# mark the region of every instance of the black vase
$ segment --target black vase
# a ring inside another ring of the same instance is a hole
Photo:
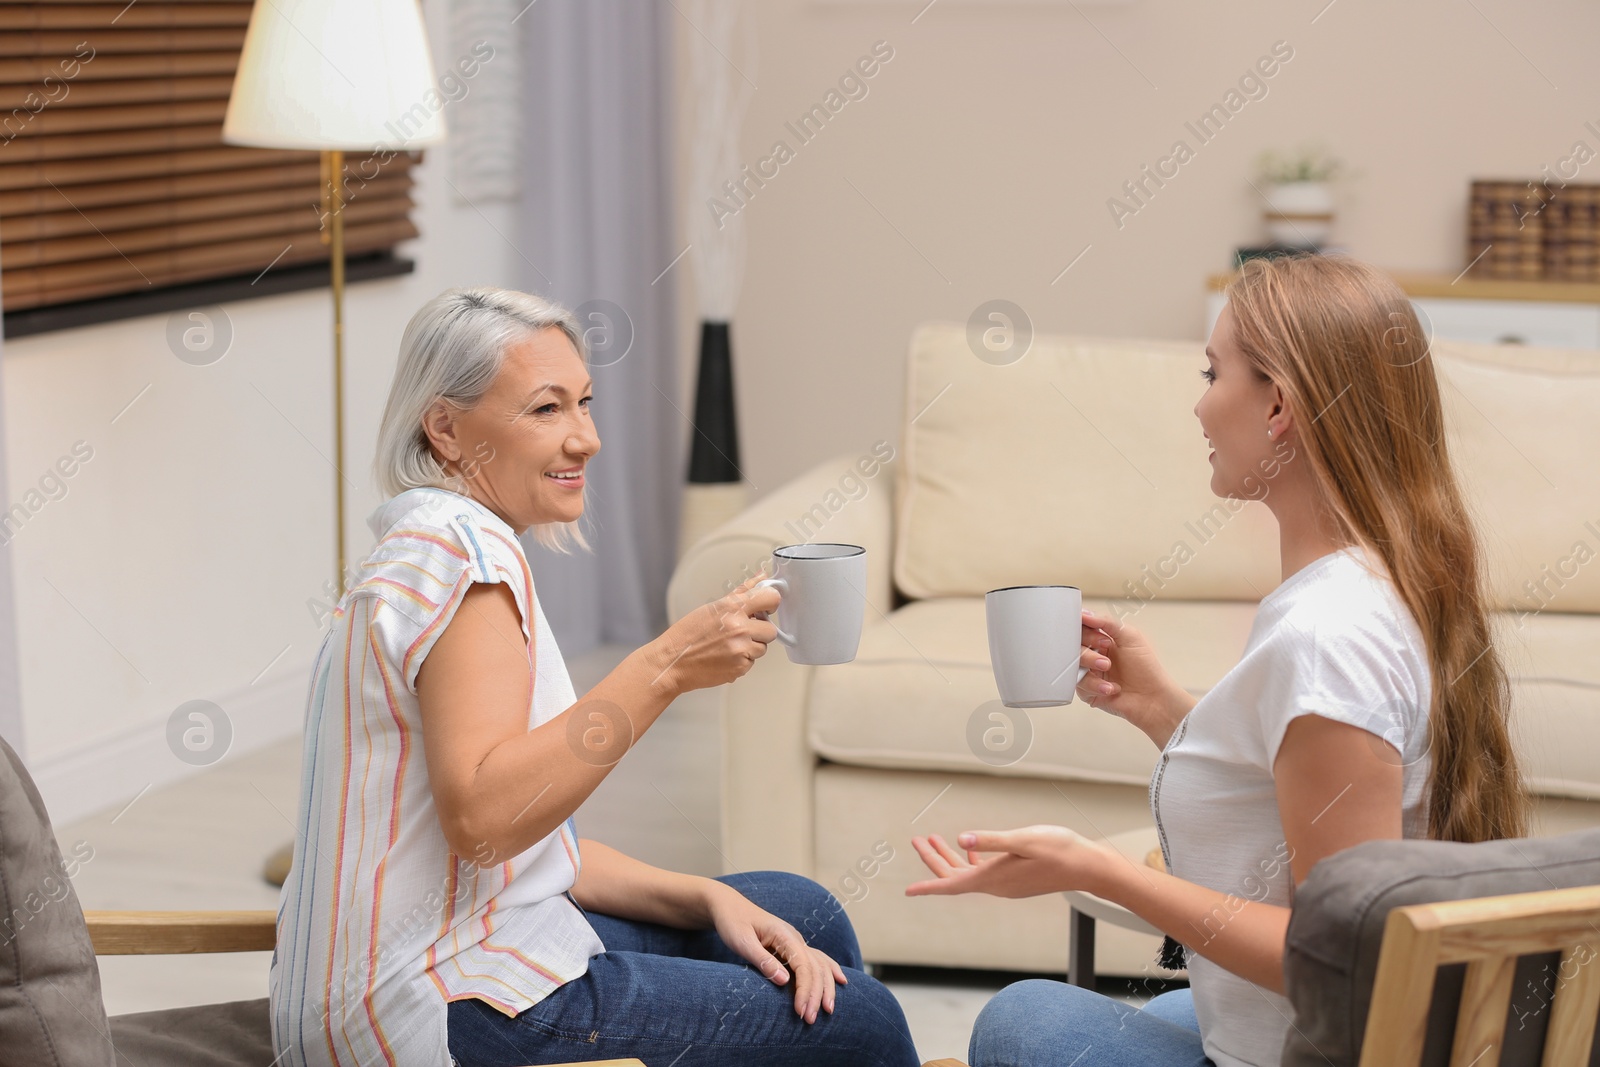
[[[701,335],[688,482],[692,484],[737,483],[743,481],[740,467],[731,360],[730,323],[703,321]]]

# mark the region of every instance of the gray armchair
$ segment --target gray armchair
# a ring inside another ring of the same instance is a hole
[[[73,1067],[229,1067],[246,1064],[256,1067],[273,1061],[267,998],[106,1018],[95,953],[175,953],[271,950],[276,916],[270,911],[220,912],[97,912],[86,915],[81,909],[41,799],[24,765],[10,747],[0,740],[0,908],[4,909],[0,932],[0,1043],[6,1063]]]
[[[1445,1067],[1600,1066],[1600,1049],[1593,1042],[1600,997],[1600,829],[1550,838],[1515,839],[1470,845],[1431,841],[1381,841],[1355,846],[1320,862],[1296,893],[1283,966],[1288,995],[1295,1013],[1282,1058],[1282,1067]]]

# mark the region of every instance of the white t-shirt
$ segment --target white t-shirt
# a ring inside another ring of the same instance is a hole
[[[1403,835],[1408,838],[1427,836],[1428,726],[1431,680],[1424,638],[1378,558],[1355,546],[1322,557],[1297,571],[1262,600],[1241,661],[1197,703],[1168,742],[1152,777],[1151,801],[1169,871],[1176,876],[1232,896],[1196,934],[1184,939],[1195,1005],[1206,1053],[1218,1067],[1277,1065],[1293,1012],[1286,999],[1226,970],[1193,951],[1215,936],[1247,900],[1288,907],[1295,885],[1276,799],[1273,766],[1289,722],[1308,713],[1360,727],[1387,742],[1403,762]]]

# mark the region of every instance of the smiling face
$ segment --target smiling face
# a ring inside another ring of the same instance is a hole
[[[489,389],[474,407],[463,411],[439,400],[424,417],[424,428],[435,453],[448,472],[463,478],[473,498],[491,509],[519,532],[533,525],[574,522],[583,514],[587,463],[601,447],[589,410],[592,378],[566,333],[553,327],[537,331],[507,349],[502,366]]]
[[[1213,329],[1206,351],[1208,366],[1202,373],[1210,384],[1193,410],[1211,447],[1211,490],[1220,497],[1260,498],[1262,482],[1276,470],[1275,457],[1288,443],[1285,438],[1292,430],[1292,421],[1282,393],[1276,384],[1256,371],[1239,349],[1235,340],[1233,314],[1225,306]]]

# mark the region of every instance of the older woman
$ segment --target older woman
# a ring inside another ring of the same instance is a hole
[[[899,1005],[862,967],[856,938],[838,900],[807,879],[769,872],[706,880],[655,868],[578,835],[571,816],[622,754],[683,692],[738,680],[773,640],[777,592],[750,583],[678,621],[576,699],[517,538],[525,531],[556,547],[577,539],[588,462],[601,446],[589,412],[592,386],[578,328],[567,311],[527,294],[491,289],[450,290],[420,309],[407,327],[378,442],[377,475],[391,498],[369,520],[379,541],[337,610],[314,667],[306,726],[299,823],[292,870],[284,886],[271,979],[274,1043],[285,1065],[529,1065],[633,1056],[663,1064],[915,1064],[915,1055]]]

